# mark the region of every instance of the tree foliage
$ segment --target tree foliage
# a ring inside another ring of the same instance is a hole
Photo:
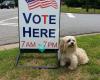
[[[87,7],[91,7],[94,8],[92,7],[100,8],[100,0],[60,0],[65,2],[63,3],[67,5],[67,6],[76,7],[84,7],[82,6],[86,7],[89,6]]]

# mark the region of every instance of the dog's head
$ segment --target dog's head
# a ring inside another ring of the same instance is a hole
[[[74,36],[66,36],[60,39],[60,51],[64,53],[66,53],[66,51],[70,50],[71,51],[76,49],[77,45],[77,44],[76,40]]]

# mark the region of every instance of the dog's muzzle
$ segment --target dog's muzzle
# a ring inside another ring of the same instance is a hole
[[[74,43],[73,42],[67,47],[69,47],[73,48],[74,47]]]

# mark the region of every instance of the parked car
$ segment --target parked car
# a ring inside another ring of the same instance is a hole
[[[15,7],[15,3],[14,0],[5,0],[5,1],[1,3],[0,7],[1,9],[5,8],[9,9],[10,8],[14,8]]]

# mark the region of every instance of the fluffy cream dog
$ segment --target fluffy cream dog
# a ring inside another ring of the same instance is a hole
[[[86,50],[81,49],[83,48],[78,48],[76,40],[74,36],[66,36],[62,38],[61,37],[60,44],[58,54],[58,58],[60,61],[60,66],[62,66],[66,65],[67,62],[70,62],[70,65],[67,67],[71,70],[72,70],[76,69],[78,64],[84,64],[88,63],[89,59],[85,51]]]

